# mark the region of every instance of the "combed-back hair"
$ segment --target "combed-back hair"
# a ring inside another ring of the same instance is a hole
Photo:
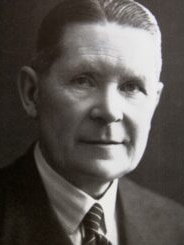
[[[143,6],[137,2],[133,0],[62,0],[59,4],[46,15],[42,22],[38,32],[38,37],[36,49],[36,53],[32,59],[31,66],[40,74],[47,72],[56,59],[62,55],[62,40],[66,27],[71,24],[75,24],[79,23],[83,24],[104,23],[116,23],[120,25],[126,25],[131,27],[138,28],[148,31],[152,35],[154,36],[158,45],[159,49],[161,45],[161,36],[159,27],[155,18],[151,12]],[[161,56],[161,49],[160,54]]]

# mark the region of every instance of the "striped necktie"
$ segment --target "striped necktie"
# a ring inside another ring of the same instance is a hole
[[[83,221],[84,226],[85,230],[85,238],[83,242],[83,245],[112,245],[104,236],[98,233],[99,228],[102,220],[103,214],[103,210],[101,206],[97,203],[94,204],[94,205],[89,211],[86,215]]]

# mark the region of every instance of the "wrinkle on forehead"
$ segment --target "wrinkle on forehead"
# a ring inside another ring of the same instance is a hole
[[[149,63],[149,67],[146,73],[150,73],[150,71],[153,71],[152,66],[156,69],[158,58],[158,51],[157,46],[154,39],[152,35],[146,31],[139,29],[131,27],[114,24],[76,24],[67,27],[65,33],[64,37],[62,42],[64,50],[63,55],[64,59],[67,60],[68,64],[71,63],[71,66],[76,66],[80,62],[92,63],[98,67],[98,65],[106,65],[106,68],[111,66],[112,69],[119,68],[132,71],[136,71],[140,74],[146,70],[142,68]]]
[[[105,56],[101,54],[81,54],[80,58],[77,56],[71,59],[67,59],[67,64],[62,62],[58,64],[59,66],[63,68],[64,69],[58,69],[62,72],[64,71],[62,70],[67,70],[69,66],[69,68],[71,73],[76,74],[88,73],[96,75],[99,77],[111,77],[115,76],[116,78],[128,80],[135,79],[135,78],[144,81],[146,80],[145,74],[140,73],[136,71],[130,67],[126,66],[126,62],[124,62],[123,57],[118,59],[117,58],[116,56],[105,55]],[[67,67],[64,66],[67,65]]]
[[[140,29],[125,26],[125,27],[115,24],[108,24],[100,25],[98,24],[82,25],[77,24],[67,28],[64,37],[64,46],[65,54],[69,55],[81,55],[85,54],[94,55],[102,55],[116,58],[123,61],[125,55],[126,56],[133,60],[136,55],[146,59],[148,55],[157,55],[156,45],[152,35],[145,31]],[[136,49],[138,45],[139,49]],[[152,52],[154,48],[155,52]],[[129,47],[129,49],[126,48]]]
[[[145,72],[145,69],[142,68],[145,66],[145,60],[148,60],[147,59],[143,57],[143,59],[138,62],[132,57],[129,59],[126,57],[118,55],[115,55],[114,52],[110,52],[96,51],[97,52],[88,53],[86,54],[85,52],[80,54],[81,55],[76,55],[73,53],[72,57],[65,58],[67,59],[67,66],[72,70],[78,72],[93,72],[100,75],[102,73],[106,73],[106,75],[113,74],[118,74],[123,77],[130,77],[134,76],[138,77],[143,80],[145,80],[145,75],[147,74],[151,75],[151,74],[148,68]],[[152,72],[153,70],[154,63],[149,66],[151,69]],[[65,64],[60,64],[64,69]],[[130,62],[131,59],[131,64]]]

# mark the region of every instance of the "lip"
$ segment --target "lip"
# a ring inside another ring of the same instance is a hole
[[[121,145],[125,143],[125,142],[122,141],[122,142],[110,140],[111,141],[107,140],[109,141],[99,140],[80,140],[80,143],[84,144],[93,145],[109,146],[112,145]]]

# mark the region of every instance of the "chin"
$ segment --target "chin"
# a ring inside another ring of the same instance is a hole
[[[120,160],[122,161],[112,160],[97,160],[93,163],[94,169],[93,167],[94,174],[98,177],[107,181],[111,181],[115,179],[120,178],[134,170],[136,168],[137,164],[133,164],[132,162],[125,160],[127,161]]]

